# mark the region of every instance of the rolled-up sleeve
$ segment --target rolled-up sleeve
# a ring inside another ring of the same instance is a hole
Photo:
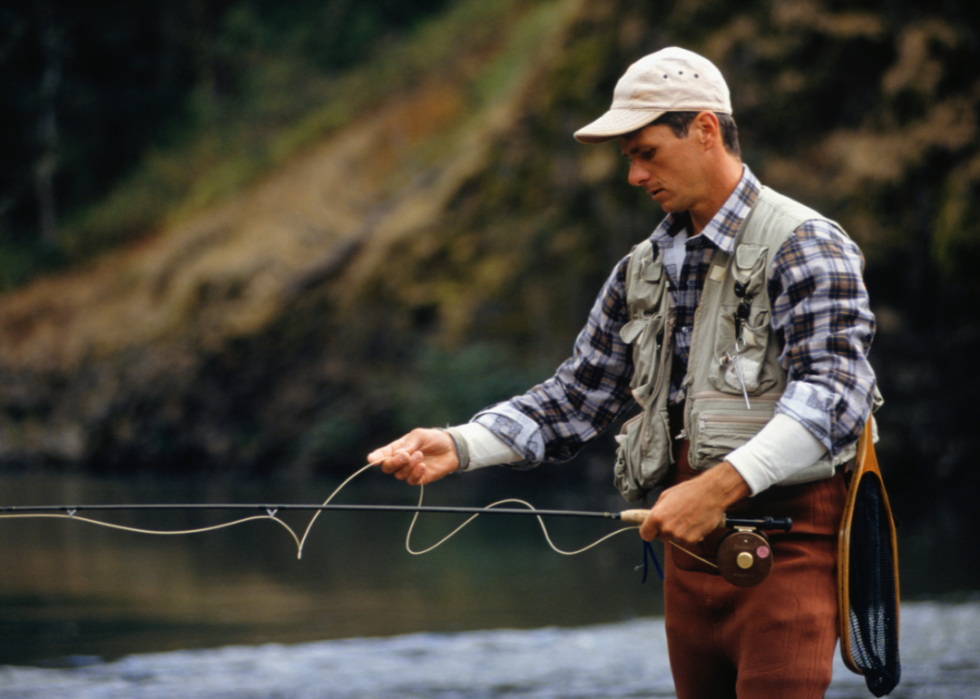
[[[560,366],[553,377],[515,398],[481,411],[472,419],[493,432],[524,458],[506,466],[525,469],[544,461],[564,461],[570,459],[587,443],[603,431],[632,401],[629,386],[633,371],[629,346],[622,341],[619,332],[626,320],[625,279],[628,256],[617,265],[599,293],[585,326],[575,341],[572,356]]]
[[[858,247],[830,222],[822,220],[806,221],[782,246],[773,261],[769,290],[773,311],[773,325],[782,345],[780,362],[787,375],[787,386],[776,410],[797,420],[833,454],[856,441],[871,409],[876,378],[867,357],[876,328],[863,279],[864,259]]]

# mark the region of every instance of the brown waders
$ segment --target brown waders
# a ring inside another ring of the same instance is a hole
[[[785,696],[799,699],[823,697],[832,677],[832,668],[837,638],[836,535],[847,493],[841,475],[808,484],[772,488],[736,504],[728,513],[740,517],[792,517],[794,525],[790,533],[770,533],[775,564],[767,579],[753,587],[735,587],[717,574],[717,570],[670,545],[666,546],[665,614],[669,656],[678,699],[772,699]],[[687,458],[688,442],[682,442],[668,482],[674,484],[695,477]],[[697,546],[688,549],[711,561],[723,530],[716,530]]]

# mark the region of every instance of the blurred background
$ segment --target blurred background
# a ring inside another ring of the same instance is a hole
[[[879,327],[871,357],[884,395],[878,455],[902,534],[904,592],[911,597],[963,596],[980,589],[980,550],[966,517],[974,511],[980,473],[972,464],[980,280],[970,256],[980,254],[980,4],[967,0],[744,0],[629,1],[625,0],[186,0],[170,3],[11,1],[0,3],[0,290],[0,504],[39,504],[71,496],[157,499],[167,496],[236,498],[244,484],[301,501],[317,500],[363,463],[366,452],[414,426],[464,422],[477,410],[546,378],[565,357],[612,265],[656,226],[662,212],[626,182],[627,168],[615,145],[583,147],[570,134],[607,109],[615,82],[633,60],[667,45],[681,45],[710,57],[728,78],[746,162],[765,183],[838,220],[867,255],[866,277]],[[570,464],[545,466],[529,474],[493,473],[443,495],[450,501],[465,493],[477,505],[518,490],[537,502],[574,502],[586,509],[618,509],[611,481],[611,437],[605,436]],[[16,575],[5,573],[4,622],[40,649],[36,634],[50,633],[52,649],[7,656],[22,661],[74,652],[27,610],[96,593],[39,585],[59,563],[35,559],[57,535],[2,534],[19,543]],[[657,612],[656,599],[639,605],[630,595],[623,604],[581,622]],[[633,540],[613,562],[632,583],[639,552]],[[413,500],[415,491],[378,489],[357,496]]]

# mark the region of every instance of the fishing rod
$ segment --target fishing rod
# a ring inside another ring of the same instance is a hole
[[[491,513],[500,514],[606,518],[619,520],[621,513],[609,512],[513,508],[495,508],[436,506],[379,505],[359,504],[253,503],[179,503],[163,504],[149,503],[142,504],[48,505],[0,506],[0,514],[68,513],[99,511],[234,511],[238,510],[274,512],[295,511],[340,511],[478,514]]]
[[[611,519],[633,524],[642,524],[651,510],[641,509],[632,509],[616,512],[523,508],[439,506],[379,505],[363,504],[247,503],[136,503],[130,504],[29,505],[0,505],[0,514],[32,514],[55,513],[72,515],[79,512],[110,511],[257,511],[271,514],[288,511],[316,511],[400,512],[417,513],[468,514],[488,514]],[[724,516],[721,525],[727,528],[748,527],[760,530],[782,529],[788,532],[793,524],[791,519],[776,519],[769,517],[761,519],[743,519]]]
[[[422,506],[423,490],[420,486],[419,505],[332,504],[332,500],[349,482],[377,464],[368,464],[350,476],[321,504],[291,503],[163,503],[48,505],[0,505],[0,519],[44,517],[71,519],[109,528],[154,535],[181,535],[213,531],[256,520],[274,521],[286,530],[297,545],[297,557],[301,558],[306,540],[319,515],[326,511],[393,512],[413,513],[413,518],[406,537],[406,550],[413,555],[424,554],[440,546],[480,515],[491,514],[533,516],[537,518],[548,543],[556,553],[575,556],[630,528],[619,529],[576,551],[565,551],[555,546],[548,533],[543,517],[565,517],[610,519],[641,526],[651,510],[633,509],[616,512],[540,509],[523,500],[507,499],[482,507]],[[780,529],[787,531],[792,527],[791,519],[742,519],[723,516],[718,525],[731,530],[726,536],[729,549],[725,559],[732,563],[735,577],[731,577],[728,565],[720,565],[705,560],[735,585],[758,584],[767,574],[773,562],[763,530]],[[142,529],[89,518],[80,513],[99,511],[252,511],[239,520],[187,530],[167,531]],[[410,540],[419,513],[466,514],[469,518],[437,543],[421,551],[412,550]],[[289,511],[306,511],[314,513],[301,536],[277,515]],[[646,558],[652,551],[648,542],[644,543],[644,581],[646,577]],[[509,503],[521,504],[521,508],[499,507]]]

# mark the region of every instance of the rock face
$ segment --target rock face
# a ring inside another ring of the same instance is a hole
[[[976,191],[980,183],[977,147],[977,21],[969,9],[930,13],[909,2],[892,3],[887,15],[873,8],[811,1],[632,3],[621,0],[555,0],[501,3],[452,37],[452,59],[403,79],[383,100],[370,103],[246,191],[69,274],[45,279],[0,298],[0,460],[9,467],[54,464],[98,470],[206,469],[304,473],[356,465],[367,448],[406,426],[464,420],[484,403],[506,397],[562,359],[611,267],[656,225],[661,212],[627,184],[615,144],[587,147],[573,142],[571,132],[607,108],[613,85],[630,61],[665,45],[685,45],[712,58],[729,79],[746,162],[766,183],[837,218],[868,253],[886,349],[889,337],[907,337],[926,298],[976,300],[976,282],[929,286],[939,268],[962,280],[960,253],[977,247]],[[877,272],[888,264],[907,272],[901,288]],[[900,399],[905,385],[885,372],[883,381]],[[895,366],[914,363],[907,351]]]

